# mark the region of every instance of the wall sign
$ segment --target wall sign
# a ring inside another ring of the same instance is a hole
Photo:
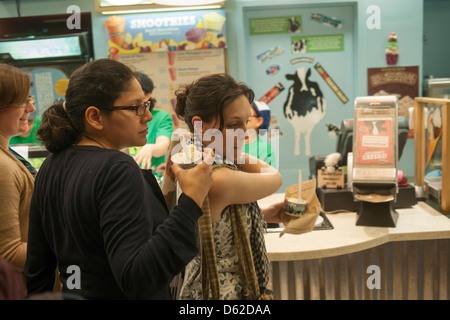
[[[418,83],[419,79],[419,66],[414,66],[410,67],[398,67],[376,68],[368,68],[368,96],[389,95],[395,95],[399,99],[398,104],[398,116],[405,116],[409,118],[409,113],[408,109],[414,107],[414,98],[419,95],[419,87]],[[413,137],[413,130],[410,128],[409,137]]]
[[[130,54],[163,51],[176,51],[221,48],[226,47],[226,19],[224,10],[204,10],[202,11],[174,12],[167,12],[160,14],[148,14],[117,16],[112,16],[104,21],[111,55],[120,54]]]
[[[325,52],[340,51],[344,51],[344,34],[334,34],[332,35],[326,35],[304,36],[299,36],[291,37],[291,45],[292,53],[310,53]]]
[[[330,17],[327,16],[320,13],[312,13],[309,19],[325,26],[336,28],[340,28],[339,29],[343,28],[344,22],[342,19],[338,19]]]
[[[279,33],[300,33],[302,30],[301,21],[302,23],[302,16],[283,16],[281,17],[253,18],[248,19],[249,30],[250,35],[276,34]]]

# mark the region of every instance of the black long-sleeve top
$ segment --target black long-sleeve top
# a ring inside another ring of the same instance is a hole
[[[142,171],[131,157],[121,152],[92,146],[73,146],[62,152],[50,155],[44,162],[37,175],[30,209],[27,257],[25,268],[28,295],[52,290],[56,266],[59,270],[64,292],[76,294],[88,299],[170,299],[169,283],[198,252],[197,220],[202,214],[200,207],[189,197],[182,193],[177,207],[169,214],[163,196],[151,171]]]

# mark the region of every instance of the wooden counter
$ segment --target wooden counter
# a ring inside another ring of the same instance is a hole
[[[413,208],[397,209],[399,217],[395,228],[355,226],[356,213],[350,212],[326,215],[335,229],[329,230],[317,230],[299,235],[284,234],[281,238],[278,233],[266,233],[266,246],[273,268],[272,280],[275,298],[280,299],[448,299],[450,284],[449,252],[450,244],[450,219],[423,202],[419,202]],[[367,268],[372,265],[380,266],[383,288],[378,290],[368,290],[366,283],[368,275]],[[262,208],[283,199],[284,194],[276,194],[258,201]]]

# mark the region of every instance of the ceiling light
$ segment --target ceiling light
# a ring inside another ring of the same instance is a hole
[[[139,5],[152,4],[153,2],[149,0],[100,0],[100,6],[104,7],[105,6],[122,6]]]
[[[102,11],[103,16],[104,15],[127,14],[140,13],[156,12],[173,11],[182,11],[197,10],[216,9],[220,9],[222,5],[211,5],[207,6],[195,6],[173,7],[158,8],[140,9],[122,10],[106,11]]]
[[[218,4],[222,5],[226,1],[224,0],[152,0],[153,3],[161,5],[174,6],[194,6],[205,5]]]

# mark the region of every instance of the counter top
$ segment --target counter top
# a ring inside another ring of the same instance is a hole
[[[347,254],[375,247],[388,242],[398,241],[443,239],[450,238],[450,219],[424,202],[419,202],[414,206],[410,208],[395,209],[399,214],[396,227],[374,227],[356,226],[357,213],[353,212],[344,212],[333,214],[325,214],[335,229],[327,230],[314,230],[308,233],[298,235],[284,234],[281,238],[279,233],[269,233],[265,235],[268,256],[271,261],[291,261],[323,258]],[[283,200],[285,193],[277,193],[258,201],[261,208]]]

